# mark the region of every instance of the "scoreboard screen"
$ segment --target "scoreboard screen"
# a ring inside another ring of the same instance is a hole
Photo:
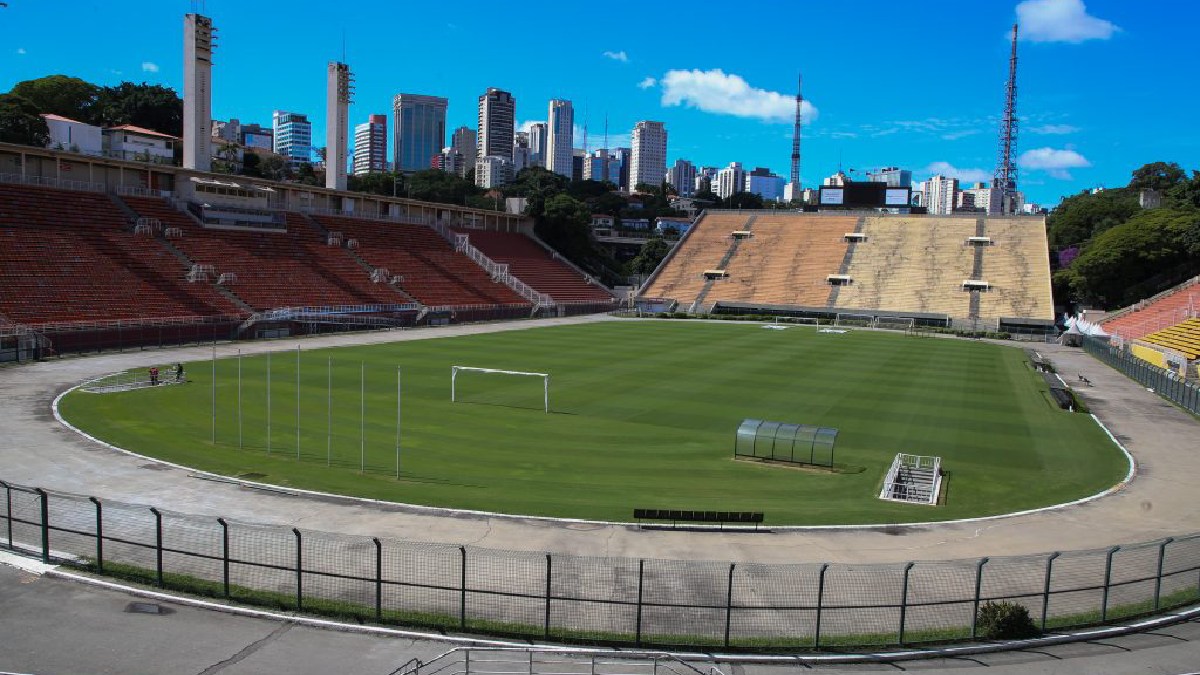
[[[911,202],[911,188],[887,188],[885,195],[885,206],[909,206]]]
[[[830,187],[821,187],[819,193],[819,203],[822,205],[835,205],[839,206],[844,204],[844,191],[842,188]]]
[[[841,186],[821,186],[819,193],[819,205],[828,207],[854,209],[893,208],[910,206],[911,188],[888,187],[886,183],[872,182],[848,182]]]

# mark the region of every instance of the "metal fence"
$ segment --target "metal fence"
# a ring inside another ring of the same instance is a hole
[[[1097,624],[1194,602],[1200,595],[1200,533],[1107,549],[1025,556],[877,565],[803,563],[774,564],[597,557],[511,551],[336,534],[237,522],[0,482],[3,493],[0,544],[124,579],[243,603],[388,624],[585,643],[766,650],[904,644],[974,638],[980,603],[1004,600],[1023,604],[1043,630]]]
[[[1089,354],[1193,414],[1200,415],[1200,385],[1185,380],[1174,373],[1137,358],[1131,354],[1103,340],[1086,336],[1083,341],[1083,348]]]

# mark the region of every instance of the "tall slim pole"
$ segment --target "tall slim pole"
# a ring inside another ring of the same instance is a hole
[[[331,444],[332,422],[332,357],[327,358],[327,467],[331,465]]]
[[[217,425],[216,416],[216,352],[214,343],[212,347],[212,375],[211,379],[212,383],[212,442],[215,446],[216,440],[216,429]]]
[[[266,442],[268,456],[271,452],[271,364],[271,352],[267,351],[267,409],[266,413],[267,417],[267,435]]]
[[[301,460],[300,447],[300,354],[300,346],[297,344],[296,353],[296,453],[297,461]]]
[[[401,427],[402,421],[401,412],[402,390],[401,367],[397,366],[396,432],[396,445],[395,449],[396,459],[396,476],[398,480],[400,476],[401,455]]]
[[[360,361],[360,471],[365,471],[365,362]]]
[[[243,449],[243,423],[242,400],[242,354],[241,349],[238,349],[237,364],[238,362],[238,427],[239,449]]]

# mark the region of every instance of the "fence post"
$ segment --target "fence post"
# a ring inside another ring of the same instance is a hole
[[[1043,603],[1041,615],[1041,631],[1045,633],[1051,589],[1052,568],[1054,560],[1062,554],[1056,551],[1051,554],[1047,559],[1043,595]]]
[[[976,639],[977,633],[977,624],[979,608],[981,596],[982,578],[983,568],[990,558],[984,557],[977,562],[974,598],[973,603],[973,612],[971,622],[971,630],[970,637],[972,640]]]
[[[13,544],[12,507],[11,486],[6,482],[0,480],[0,485],[4,486],[6,494],[6,517],[7,529],[8,549],[13,550]]]
[[[814,649],[819,649],[823,599],[825,586],[825,577],[829,564],[824,562],[820,569],[819,574],[817,598],[814,637]]]
[[[155,525],[156,541],[155,545],[156,555],[156,582],[159,587],[163,587],[163,544],[162,521],[161,514],[158,509],[154,507],[148,508],[155,517]]]
[[[223,572],[223,591],[225,599],[230,597],[230,565],[228,524],[223,517],[218,517],[217,520],[222,529],[222,550]]]
[[[550,632],[551,600],[552,568],[552,558],[551,554],[546,554],[546,571],[545,594],[544,621],[544,638],[548,640]]]
[[[375,616],[377,622],[382,622],[382,548],[381,541],[377,538],[372,538],[375,548]]]
[[[728,576],[727,595],[724,638],[724,647],[728,648],[730,644],[730,635],[732,607],[733,585],[733,581],[736,564],[732,562],[729,567]]]
[[[1157,568],[1155,580],[1154,603],[1154,609],[1157,611],[1160,607],[1160,598],[1165,552],[1167,545],[1174,541],[1173,537],[1168,537],[1160,543],[1157,562]]]
[[[296,543],[295,560],[296,558],[296,608],[298,611],[302,609],[302,600],[303,596],[302,589],[302,535],[298,528],[291,528],[295,537]]]
[[[1112,560],[1113,556],[1120,548],[1120,546],[1114,546],[1106,551],[1106,555],[1105,572],[1101,611],[1101,624],[1107,621],[1107,607],[1108,603],[1111,579]]]
[[[89,499],[95,506],[95,513],[96,521],[95,525],[96,535],[96,563],[97,571],[103,572],[103,536],[102,513],[102,507],[100,501],[94,497],[89,497]]]
[[[638,580],[637,604],[635,634],[635,645],[641,646],[642,623],[643,603],[644,573],[644,559],[639,559]]]
[[[48,496],[45,490],[35,487],[34,491],[39,495],[40,505],[42,556],[42,563],[50,564],[50,550],[49,527],[48,520],[49,516],[48,507]]]
[[[465,546],[459,546],[461,563],[460,568],[460,628],[465,629],[466,625],[466,597],[467,593],[466,586],[466,577],[467,555]]]
[[[911,561],[905,565],[903,577],[899,624],[898,641],[899,646],[904,644],[904,638],[907,608],[908,592],[909,588],[910,572],[915,563]]]

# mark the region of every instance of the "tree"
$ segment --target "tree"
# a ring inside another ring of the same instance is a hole
[[[739,192],[730,196],[724,203],[727,208],[736,209],[764,209],[764,204],[762,197],[754,193],[744,192]]]
[[[435,169],[427,169],[413,173],[407,177],[407,184],[404,188],[406,195],[417,200],[451,204],[464,205],[468,195],[478,194],[478,188],[473,184],[454,174]]]
[[[4,142],[41,147],[45,147],[49,141],[49,131],[45,119],[40,116],[38,108],[34,103],[21,96],[9,93],[0,95],[0,141]]]
[[[358,175],[349,175],[348,180],[348,190],[362,192],[384,196],[406,196],[406,186],[403,174],[390,172],[373,172],[368,174]]]
[[[297,168],[296,173],[296,177],[300,183],[311,185],[320,185],[312,164],[308,162],[302,162]]]
[[[103,87],[98,94],[96,122],[111,126],[125,124],[134,125],[177,137],[182,136],[183,102],[173,90],[164,86],[142,83],[123,82],[115,87]]]
[[[1179,164],[1172,162],[1164,162],[1160,161],[1147,164],[1133,171],[1131,180],[1128,187],[1134,189],[1153,189],[1161,192],[1165,192],[1172,187],[1186,180],[1186,174]]]
[[[1177,207],[1185,207],[1200,208],[1200,171],[1193,170],[1191,179],[1182,181],[1169,190],[1167,195],[1170,202]]]
[[[287,179],[293,177],[293,172],[285,157],[277,154],[271,153],[261,157],[257,165],[262,176],[268,179],[278,181]]]
[[[1084,192],[1064,199],[1047,219],[1048,238],[1051,246],[1057,248],[1086,243],[1099,234],[1123,223],[1140,210],[1136,192],[1130,189],[1118,188],[1094,193]]]
[[[20,82],[14,85],[10,93],[23,97],[32,103],[40,113],[57,115],[85,123],[95,123],[95,110],[100,88],[81,79],[59,74]]]
[[[633,274],[647,275],[653,272],[669,252],[670,248],[661,237],[654,237],[643,244],[636,257],[630,261],[630,269]]]
[[[257,153],[246,151],[243,157],[241,174],[253,177],[262,177],[263,175],[261,167],[262,159]]]

